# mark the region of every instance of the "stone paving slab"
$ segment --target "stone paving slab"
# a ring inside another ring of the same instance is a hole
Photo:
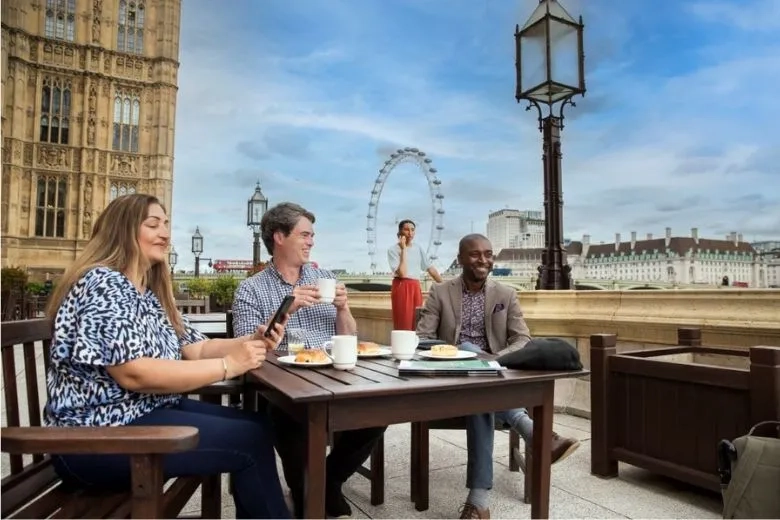
[[[613,479],[601,479],[590,474],[590,421],[577,417],[555,414],[555,428],[560,434],[574,436],[581,440],[582,445],[573,455],[553,467],[550,518],[721,518],[721,501],[718,495],[694,488],[631,466],[620,464],[620,477]],[[370,486],[367,479],[356,475],[345,484],[344,491],[353,508],[353,518],[456,518],[467,493],[465,486],[466,454],[464,432],[449,430],[431,430],[430,441],[431,466],[430,485],[430,508],[424,512],[416,511],[409,497],[409,456],[410,428],[408,424],[390,426],[385,436],[386,472],[385,504],[376,507],[370,505]],[[498,432],[496,436],[494,478],[494,488],[491,493],[491,518],[530,518],[530,506],[523,503],[523,474],[508,471],[507,433]],[[223,518],[234,518],[235,513],[225,477],[223,488]],[[196,513],[200,508],[198,495],[188,505],[184,512]]]

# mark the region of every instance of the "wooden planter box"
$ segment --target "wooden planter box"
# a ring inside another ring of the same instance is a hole
[[[758,346],[746,351],[700,347],[700,329],[678,329],[678,347],[616,353],[616,336],[603,334],[591,336],[590,357],[591,361],[592,473],[604,477],[618,476],[618,460],[710,490],[721,491],[717,470],[717,444],[722,439],[733,439],[747,433],[759,421],[780,419],[780,347]],[[743,358],[746,369],[717,365],[716,360],[729,356]]]

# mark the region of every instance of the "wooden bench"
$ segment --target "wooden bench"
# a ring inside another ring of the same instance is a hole
[[[733,439],[747,433],[755,423],[780,419],[780,347],[762,346],[751,347],[749,351],[701,347],[701,330],[694,328],[679,328],[678,346],[616,353],[617,337],[611,334],[592,335],[590,339],[592,435],[591,446],[591,473],[605,477],[618,476],[618,460],[713,491],[721,491],[717,470],[717,444],[722,439]],[[724,356],[748,358],[749,368],[715,365]],[[709,358],[709,363],[696,357]]]
[[[209,298],[202,299],[175,300],[175,304],[177,308],[182,314],[206,314],[210,312]]]
[[[48,368],[51,343],[51,321],[44,319],[2,322],[1,338],[6,422],[1,434],[2,452],[9,454],[10,472],[0,483],[1,500],[0,515],[4,518],[45,518],[53,515],[60,518],[171,518],[179,514],[198,487],[202,485],[201,510],[204,518],[218,518],[221,514],[221,475],[179,478],[164,483],[162,471],[162,461],[165,454],[186,451],[198,445],[198,429],[190,427],[87,427],[65,428],[41,427],[41,413],[46,395],[44,370]],[[99,492],[67,486],[56,475],[48,453],[64,454],[128,454],[131,458],[132,483],[129,489],[118,492]],[[22,363],[23,387],[17,383],[17,359]]]

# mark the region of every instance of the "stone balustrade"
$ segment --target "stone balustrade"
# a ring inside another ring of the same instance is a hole
[[[552,336],[565,338],[578,348],[584,364],[589,368],[589,335],[597,333],[615,333],[618,338],[618,352],[667,345],[676,345],[678,327],[697,327],[701,329],[703,345],[714,347],[746,349],[756,345],[780,346],[780,290],[767,289],[659,291],[539,291],[519,292],[518,297],[528,325],[533,336]],[[388,344],[392,328],[389,292],[354,292],[349,295],[351,309],[357,321],[361,338]],[[590,417],[590,385],[587,377],[580,380],[560,380],[556,393],[556,406],[564,412]],[[740,365],[745,360],[728,356],[713,356],[689,361],[699,363]]]

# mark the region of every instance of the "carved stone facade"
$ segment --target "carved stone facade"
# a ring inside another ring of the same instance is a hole
[[[46,0],[2,0],[2,148],[1,249],[2,265],[26,267],[33,279],[58,274],[70,264],[90,236],[93,224],[115,193],[144,192],[156,195],[170,208],[173,177],[173,139],[178,76],[181,0],[75,0],[75,12],[65,14],[70,21],[63,34],[49,34],[55,25],[47,25]],[[119,121],[115,120],[115,108],[120,109]]]

